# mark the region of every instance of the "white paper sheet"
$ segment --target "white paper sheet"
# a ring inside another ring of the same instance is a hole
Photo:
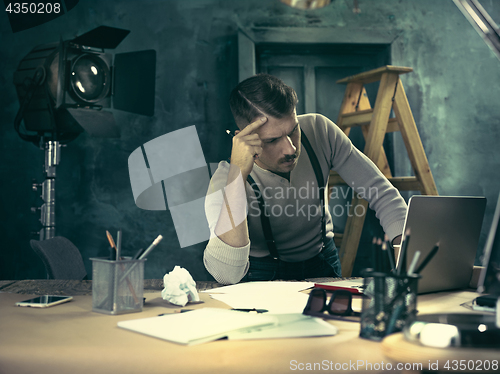
[[[182,344],[187,344],[192,345],[215,340],[226,336],[232,332],[238,335],[244,332],[249,332],[277,326],[279,322],[277,318],[266,314],[257,314],[238,312],[224,309],[212,308],[203,308],[183,313],[171,313],[167,315],[117,322],[118,327],[162,339]]]
[[[337,327],[322,320],[321,319],[294,313],[295,314],[278,314],[270,315],[278,319],[278,325],[275,327],[257,330],[249,332],[236,332],[228,334],[228,339],[233,340],[260,339],[281,338],[311,337],[314,336],[330,336],[335,335],[339,332]]]
[[[233,308],[244,309],[265,309],[272,313],[301,313],[307,304],[308,294],[298,292],[313,287],[315,283],[309,282],[249,282],[202,291],[209,293],[211,297],[225,303]]]
[[[257,282],[248,282],[232,285],[220,287],[202,291],[200,292],[210,293],[208,294],[216,293],[220,293],[229,294],[247,292],[279,292],[277,291],[285,292],[292,291],[298,292],[310,288],[314,287],[314,282],[273,282],[259,281]]]

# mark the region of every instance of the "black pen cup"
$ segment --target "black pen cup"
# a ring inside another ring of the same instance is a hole
[[[393,333],[402,331],[406,323],[416,315],[417,311],[418,280],[420,276],[415,274],[409,275],[398,275],[390,273],[375,272],[371,269],[366,269],[363,274],[364,278],[364,294],[361,317],[360,337],[371,340],[380,341],[386,336]]]
[[[125,257],[118,261],[112,261],[107,258],[91,258],[92,262],[92,311],[100,313],[113,315],[120,314],[138,312],[142,312],[143,302],[144,272],[144,263],[146,259],[138,260],[133,260],[129,257]]]

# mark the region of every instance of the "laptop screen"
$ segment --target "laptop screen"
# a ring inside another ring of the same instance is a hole
[[[500,296],[500,227],[499,223],[500,219],[500,194],[499,196],[489,234],[487,239],[482,258],[482,265],[485,267],[481,273],[478,286],[478,292],[483,293],[484,292]]]
[[[486,203],[485,197],[471,196],[467,197],[455,196],[425,196],[415,195],[410,198],[405,225],[405,231],[410,228],[411,232],[408,242],[404,264],[408,267],[418,251],[421,259],[425,258],[437,243],[439,243],[439,249],[433,258],[420,273],[421,277],[418,286],[419,293],[424,293],[467,288],[470,282],[477,250]]]

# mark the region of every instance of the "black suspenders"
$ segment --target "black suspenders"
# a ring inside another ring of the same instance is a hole
[[[268,215],[266,214],[265,205],[262,195],[259,188],[252,177],[248,174],[247,180],[253,189],[258,201],[260,210],[260,217],[263,231],[267,246],[271,255],[274,259],[278,259],[278,251],[274,239]]]
[[[325,182],[319,162],[311,145],[305,134],[302,132],[301,136],[302,142],[310,160],[315,173],[318,185],[318,189],[320,196],[320,200],[322,215],[322,236],[323,246],[325,245],[326,239],[326,229],[325,206],[325,201],[324,190]],[[247,179],[248,182],[253,189],[259,204],[261,222],[265,239],[271,256],[275,259],[279,259],[278,251],[276,245],[273,235],[268,215],[266,213],[264,201],[259,189],[253,178],[249,175]]]

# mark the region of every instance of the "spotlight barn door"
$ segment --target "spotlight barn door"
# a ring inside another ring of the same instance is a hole
[[[156,51],[154,50],[140,51],[127,53],[117,54],[115,56],[113,73],[114,77],[113,96],[113,102],[114,108],[133,113],[151,116],[154,114]]]

